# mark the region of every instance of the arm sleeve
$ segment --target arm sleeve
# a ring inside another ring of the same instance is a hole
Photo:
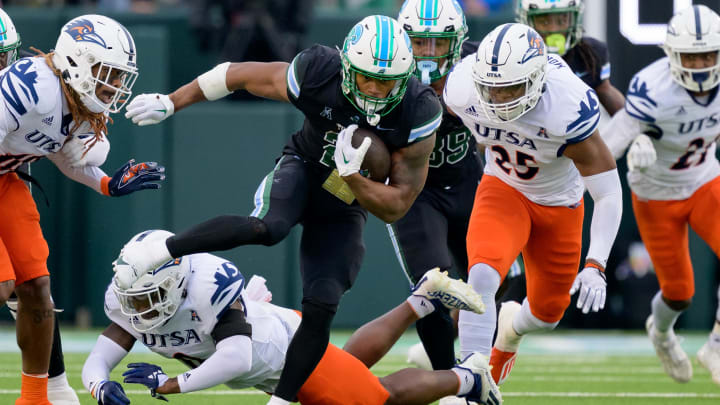
[[[615,159],[622,157],[625,151],[634,138],[638,135],[643,132],[645,125],[640,121],[630,116],[624,108],[616,113],[607,125],[600,129],[600,135],[610,150]]]
[[[94,166],[83,166],[74,168],[69,166],[59,153],[54,153],[47,156],[61,171],[65,176],[75,181],[85,185],[93,189],[99,193],[104,195],[101,185],[102,179],[108,176],[99,168]]]
[[[590,231],[590,244],[586,258],[595,260],[605,268],[607,260],[618,231],[622,214],[622,193],[620,181],[617,169],[612,170],[582,178],[593,200],[594,206]]]
[[[252,361],[252,344],[251,340],[248,336],[238,335],[234,335],[222,340],[216,344],[216,351],[198,367],[182,374],[178,377],[178,384],[182,393],[192,392],[209,388],[226,382],[239,377],[251,369]]]
[[[100,335],[93,349],[84,364],[82,371],[82,383],[95,399],[95,389],[102,383],[108,380],[110,373],[128,353],[128,352],[113,340],[103,335]]]

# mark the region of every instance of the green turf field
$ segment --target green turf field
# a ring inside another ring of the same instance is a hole
[[[631,404],[635,405],[682,404],[720,404],[720,387],[713,384],[708,373],[693,359],[695,375],[690,384],[677,384],[665,376],[659,363],[652,354],[650,346],[641,334],[604,334],[579,335],[561,333],[528,339],[526,354],[519,356],[511,378],[502,388],[505,404]],[[218,405],[233,404],[264,405],[268,398],[266,394],[255,390],[232,391],[222,387],[201,393],[171,396],[171,403],[177,405]],[[14,352],[0,353],[0,404],[12,404],[19,393],[19,380],[17,371],[20,365],[19,353]],[[143,352],[127,356],[111,377],[120,381],[120,373],[128,362],[143,361],[159,364],[171,377],[185,370],[180,363]],[[411,334],[399,343],[399,347],[372,369],[378,376],[386,375],[405,366],[404,349],[415,340]],[[82,388],[80,373],[86,353],[66,353],[66,362],[71,384],[77,389],[83,404],[96,404]],[[161,404],[150,397],[142,386],[124,385],[133,404]],[[692,356],[707,335],[697,335],[687,337],[683,345]],[[606,347],[615,347],[611,354],[580,354],[592,347],[601,348],[598,352],[607,352]],[[66,346],[77,349],[71,335]],[[606,342],[606,346],[595,345],[593,341]],[[550,350],[552,355],[538,354]],[[335,339],[343,340],[344,335]]]

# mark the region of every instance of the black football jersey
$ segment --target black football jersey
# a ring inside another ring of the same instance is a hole
[[[590,87],[594,89],[603,81],[609,79],[611,70],[607,45],[603,42],[590,37],[583,37],[581,41],[593,54],[595,59],[593,68],[591,71],[583,59],[582,54],[578,48],[579,44],[569,50],[563,57],[575,74],[585,82]]]
[[[381,118],[377,126],[371,126],[361,112],[346,98],[341,89],[342,79],[342,71],[340,53],[335,49],[320,45],[316,45],[299,53],[290,64],[287,75],[287,90],[289,99],[293,105],[303,112],[305,118],[302,129],[295,133],[284,148],[283,153],[297,154],[309,161],[317,162],[329,168],[335,168],[333,157],[337,136],[340,130],[352,124],[371,130],[382,139],[391,153],[396,150],[427,138],[433,134],[440,125],[442,118],[442,107],[433,90],[413,77],[408,81],[406,92],[402,101],[389,113]]]
[[[460,182],[463,176],[469,173],[477,172],[466,166],[471,165],[477,165],[476,154],[476,142],[472,134],[463,124],[461,119],[448,113],[443,103],[444,112],[441,125],[436,134],[436,144],[430,159],[430,166],[426,186],[435,187],[442,187],[454,185]],[[479,42],[465,41],[462,46],[461,57],[463,58],[476,52],[479,46]],[[442,103],[442,97],[439,98]]]

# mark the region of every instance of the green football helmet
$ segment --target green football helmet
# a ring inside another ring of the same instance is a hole
[[[546,45],[549,52],[562,56],[570,49],[579,43],[583,36],[582,20],[584,5],[583,0],[556,0],[552,1],[540,0],[518,0],[516,11],[516,20],[521,23],[532,27],[543,37]],[[536,25],[535,19],[540,16],[555,16],[559,18],[563,17],[567,14],[567,28],[558,30],[544,30],[540,27]]]
[[[0,68],[5,68],[17,60],[18,56],[18,49],[21,45],[21,41],[20,36],[15,27],[10,17],[4,10],[0,9]]]
[[[396,20],[386,16],[374,15],[365,18],[355,25],[346,38],[341,52],[342,66],[342,90],[344,95],[358,110],[364,114],[371,125],[377,125],[381,117],[387,114],[402,101],[407,88],[407,83],[414,69],[414,61],[409,38],[407,34]],[[383,81],[395,81],[394,85],[386,97],[376,97],[359,90],[357,77],[359,73],[367,78]]]
[[[406,0],[400,11],[398,20],[411,38],[416,63],[415,76],[425,84],[437,81],[449,73],[453,65],[459,61],[461,57],[462,44],[466,40],[468,29],[463,11],[457,0]]]

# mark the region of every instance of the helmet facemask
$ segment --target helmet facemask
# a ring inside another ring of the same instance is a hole
[[[466,31],[454,32],[439,33],[408,32],[413,46],[413,52],[416,63],[414,74],[423,84],[429,84],[438,80],[447,75],[454,64],[460,59],[462,43],[464,43]]]
[[[395,75],[384,75],[372,73],[358,68],[352,64],[345,54],[342,55],[343,74],[342,89],[346,97],[355,107],[366,115],[371,125],[376,125],[380,118],[393,110],[402,100],[407,88],[407,83],[412,74],[412,69],[403,74]],[[394,85],[386,97],[376,97],[362,92],[358,86],[357,79],[358,74],[374,79],[382,81],[395,81]]]
[[[720,50],[715,50],[699,52],[685,52],[674,50],[670,50],[666,48],[666,52],[669,58],[673,77],[680,85],[691,91],[698,92],[703,92],[708,91],[716,87],[720,82]],[[689,68],[684,66],[682,62],[682,54],[701,53],[711,53],[715,53],[715,64],[711,66],[702,68]]]
[[[186,271],[181,264],[182,259],[174,259],[155,270],[149,272],[136,281],[129,289],[121,289],[113,279],[112,288],[120,304],[121,311],[124,315],[132,318],[131,325],[138,332],[146,332],[156,328],[171,319],[181,304],[185,296],[185,279]]]
[[[582,8],[580,4],[572,6],[547,9],[541,9],[531,5],[529,10],[526,10],[521,7],[518,11],[518,21],[531,27],[537,31],[543,38],[549,52],[562,56],[570,49],[579,43],[582,37]],[[559,29],[542,29],[547,26],[564,26],[567,28]]]
[[[513,82],[492,82],[481,79],[474,75],[474,82],[477,92],[480,106],[487,118],[494,123],[500,123],[513,121],[519,118],[534,107],[539,100],[542,90],[542,86],[544,74],[544,69],[532,73],[529,77]],[[508,100],[496,100],[501,93],[514,95]]]
[[[138,74],[137,70],[130,69],[120,66],[115,66],[104,62],[100,62],[91,67],[91,78],[86,82],[90,83],[88,91],[80,93],[81,99],[88,109],[95,113],[102,113],[106,112],[113,113],[119,112],[129,100],[132,94],[132,88],[137,78]],[[112,94],[110,100],[106,102],[98,96],[97,92],[103,93],[107,92]]]
[[[19,40],[17,43],[12,45],[0,47],[0,69],[8,66],[17,61],[18,57],[18,53],[17,49],[21,46]]]

